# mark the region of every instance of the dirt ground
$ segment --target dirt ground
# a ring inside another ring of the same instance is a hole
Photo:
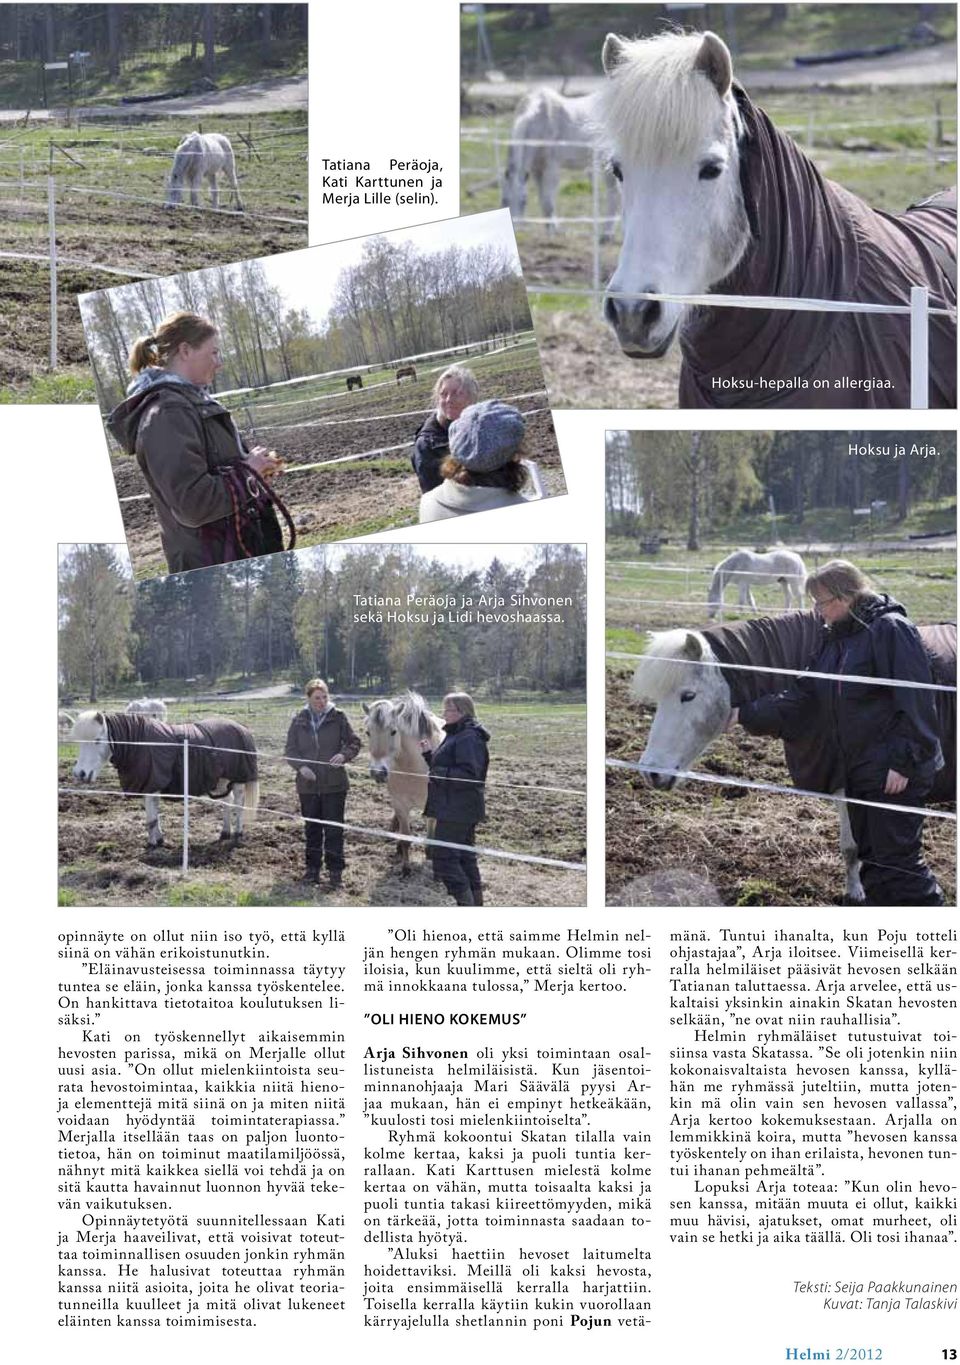
[[[677,406],[681,351],[677,345],[659,361],[635,361],[624,355],[609,327],[592,313],[534,308],[534,321],[551,402],[556,408],[672,408]]]
[[[191,804],[190,874],[181,879],[182,819],[180,801],[164,802],[162,817],[167,845],[155,850],[148,849],[142,798],[120,799],[115,769],[107,767],[92,792],[59,796],[59,881],[61,903],[83,905],[227,904],[334,905],[453,905],[442,884],[435,883],[421,847],[412,848],[409,876],[398,875],[389,840],[347,835],[344,889],[335,896],[323,888],[299,884],[304,859],[300,823],[266,812],[298,812],[292,774],[283,762],[271,757],[260,760],[261,814],[238,846],[219,842],[220,814],[212,805]],[[478,829],[479,845],[582,863],[585,856],[585,799],[577,794],[535,793],[536,785],[585,789],[585,706],[497,707],[485,704],[482,715],[493,734],[487,796],[488,819]],[[482,857],[481,866],[487,905],[584,905],[587,882],[583,873]],[[349,770],[351,783],[346,822],[386,830],[392,813],[386,790],[369,778],[364,751]],[[277,755],[294,707],[271,705],[268,720],[251,720],[242,707],[232,711],[254,730],[260,750]],[[75,749],[62,745],[59,764],[60,786],[76,786],[70,775]],[[360,734],[359,706],[347,708]],[[425,833],[423,818],[414,816],[414,834]]]
[[[288,400],[292,406],[250,411],[256,425],[252,431],[244,409],[236,410],[236,419],[248,438],[275,449],[292,467],[404,443],[410,447],[354,464],[333,465],[302,473],[290,471],[277,478],[275,486],[297,525],[299,547],[417,523],[420,490],[410,464],[413,436],[428,412],[435,374],[423,370],[415,381],[404,380],[399,386],[350,392],[318,402]],[[544,375],[536,359],[518,360],[511,367],[498,369],[494,392],[508,396],[531,393],[535,396],[517,401],[519,410],[534,413],[528,418],[524,452],[537,461],[549,496],[565,492],[562,466],[550,413],[545,409]],[[150,501],[121,503],[128,544],[137,575],[141,577],[164,571],[159,534]],[[135,459],[119,456],[111,461],[118,497],[137,496],[147,489]]]
[[[663,792],[646,787],[638,774],[608,768],[606,783],[606,859],[608,903],[623,905],[754,905],[829,906],[842,904],[844,878],[835,808],[827,801],[761,793],[742,788],[691,783],[678,790]],[[780,742],[739,730],[713,744],[696,766],[707,772],[791,786]],[[653,711],[638,706],[629,697],[630,665],[611,660],[607,684],[607,756],[636,762],[645,746]],[[952,905],[956,899],[956,828],[952,821],[927,819],[925,837],[926,856]]]

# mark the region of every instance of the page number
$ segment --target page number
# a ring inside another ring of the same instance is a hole
[[[948,1348],[942,1350],[941,1354],[943,1359],[949,1361],[955,1361],[957,1358],[957,1348]]]

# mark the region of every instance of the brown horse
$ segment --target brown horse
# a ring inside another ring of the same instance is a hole
[[[423,698],[415,692],[407,691],[394,699],[363,703],[370,754],[370,773],[377,780],[386,783],[394,814],[390,826],[391,832],[409,836],[411,830],[410,813],[415,808],[422,810],[426,802],[429,770],[419,741],[429,739],[431,748],[436,748],[443,739],[442,721],[429,710]],[[403,875],[409,872],[410,844],[399,839],[394,856]],[[428,821],[428,836],[432,833],[433,821]]]
[[[415,380],[417,379],[417,373],[415,365],[410,364],[401,366],[396,369],[396,381],[398,386],[402,378],[409,377]]]
[[[363,389],[362,375],[357,374],[346,376],[346,388],[348,392],[356,388]]]

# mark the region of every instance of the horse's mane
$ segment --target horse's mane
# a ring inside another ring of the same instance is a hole
[[[595,109],[601,132],[624,155],[635,160],[654,160],[664,156],[699,151],[705,129],[715,121],[720,97],[708,77],[696,71],[696,60],[704,39],[701,33],[668,33],[631,41],[621,40],[625,55],[610,77],[603,82],[595,98]],[[739,132],[742,124],[734,102],[730,106]]]
[[[428,705],[420,694],[408,689],[394,700],[397,727],[402,733],[418,738],[426,738],[441,726],[438,718],[430,712]]]
[[[710,655],[709,647],[698,633],[682,628],[649,633],[649,643],[637,665],[631,685],[631,694],[633,699],[643,704],[655,705],[678,690],[685,679],[689,668],[689,657],[686,652],[688,637],[694,635],[701,639],[704,653]]]
[[[80,712],[73,720],[69,738],[82,741],[96,739],[99,733],[100,723],[96,718],[105,714],[95,709],[90,709]]]

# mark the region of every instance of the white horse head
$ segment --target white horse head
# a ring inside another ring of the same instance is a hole
[[[670,770],[687,770],[712,741],[723,732],[732,709],[729,688],[719,668],[702,666],[700,661],[715,658],[702,634],[681,629],[674,630],[651,633],[651,641],[635,671],[631,689],[633,698],[643,704],[656,705],[656,713],[639,765],[647,781],[657,788],[669,790],[679,782]]]
[[[104,764],[110,757],[110,745],[106,718],[102,712],[90,710],[81,713],[74,723],[69,736],[70,740],[79,743],[77,758],[72,771],[75,778],[84,784],[96,782]]]
[[[419,739],[430,738],[436,745],[442,738],[441,722],[430,711],[425,701],[418,693],[407,691],[394,700],[379,700],[369,704],[363,702],[370,753],[370,773],[378,782],[387,780],[395,763],[402,757],[404,748],[411,748],[409,741],[416,740],[416,753],[419,754]]]
[[[685,305],[616,296],[643,293],[702,294],[730,274],[744,254],[752,235],[741,188],[739,142],[743,129],[732,86],[733,74],[730,52],[720,38],[709,32],[702,34],[667,34],[631,42],[608,34],[601,59],[608,78],[597,98],[596,110],[614,175],[622,183],[623,241],[618,266],[609,284],[603,311],[625,353],[636,359],[657,358],[666,352],[678,331]]]

